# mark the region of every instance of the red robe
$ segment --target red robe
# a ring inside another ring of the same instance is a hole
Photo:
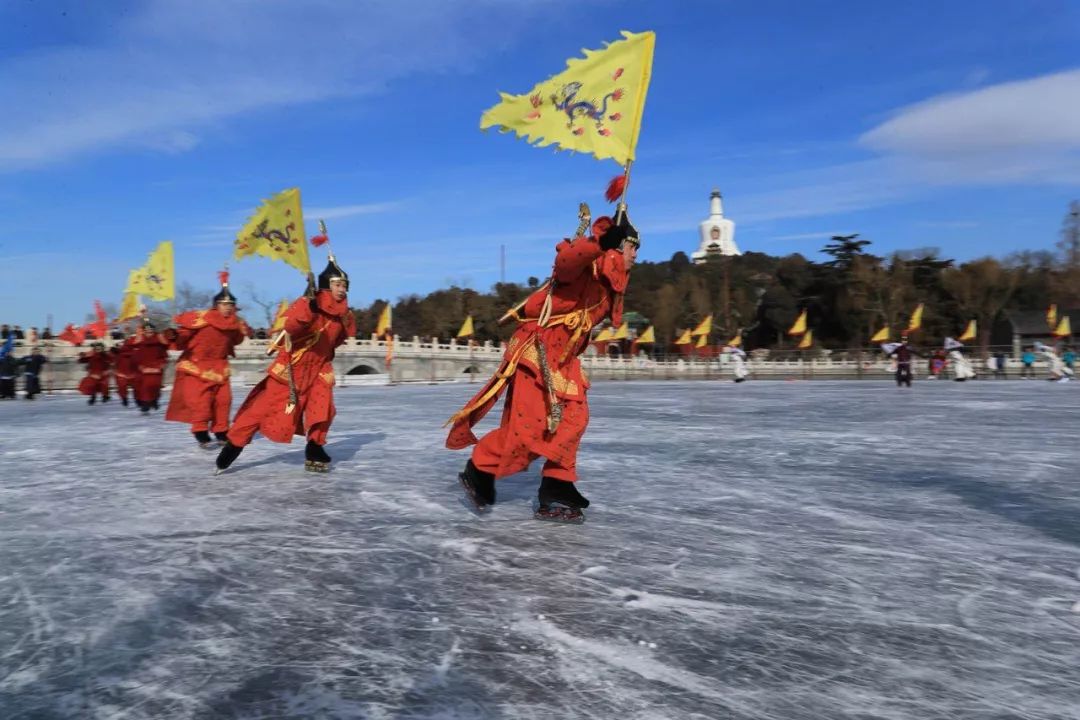
[[[137,396],[137,387],[138,371],[135,365],[133,356],[134,348],[134,338],[127,338],[119,347],[113,349],[114,374],[118,393],[121,399],[127,399],[129,386]]]
[[[522,471],[537,457],[546,457],[543,475],[566,481],[576,481],[576,456],[589,417],[586,394],[589,384],[577,357],[588,347],[592,327],[610,315],[613,325],[622,323],[623,294],[629,280],[622,253],[617,250],[602,251],[596,238],[598,226],[594,226],[594,236],[565,240],[557,246],[550,314],[544,329],[537,324],[549,292],[545,287],[531,294],[517,318],[520,324],[508,343],[500,368],[481,390],[449,422],[453,424],[446,441],[447,448],[458,449],[477,443],[471,459],[478,469],[502,477]],[[562,405],[563,418],[553,434],[547,431],[551,403],[540,367],[539,344],[545,349],[555,397],[553,401]],[[503,392],[509,389],[500,425],[478,441],[471,429],[489,412]]]
[[[183,352],[177,362],[173,389],[165,416],[165,420],[190,423],[194,432],[209,430],[216,433],[227,431],[232,402],[229,359],[235,355],[234,348],[252,333],[247,325],[236,315],[226,317],[216,309],[184,313],[174,318],[179,332],[173,346]]]
[[[164,369],[168,361],[168,346],[157,333],[150,332],[144,335],[141,339],[135,338],[133,345],[133,360],[139,375],[139,380],[135,389],[136,401],[141,405],[153,405],[160,398]]]
[[[108,354],[96,350],[89,353],[80,354],[78,361],[87,365],[87,374],[79,384],[79,390],[82,394],[91,396],[99,394],[106,398],[109,394],[109,369],[112,363]]]
[[[239,410],[228,433],[229,443],[238,446],[248,445],[257,430],[273,442],[290,443],[293,435],[307,435],[309,439],[321,445],[325,444],[328,431],[336,412],[333,400],[334,373],[332,363],[336,349],[355,333],[355,319],[348,307],[347,300],[335,301],[328,290],[320,290],[317,295],[318,312],[312,313],[309,298],[301,297],[286,311],[284,329],[291,338],[292,352],[281,349],[268,370],[267,375],[251,392]],[[297,395],[297,404],[290,414],[285,411],[290,398],[288,371],[290,364]]]

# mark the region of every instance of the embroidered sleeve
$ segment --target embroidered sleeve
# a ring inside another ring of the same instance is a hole
[[[569,283],[576,279],[597,258],[601,256],[602,252],[598,242],[590,237],[581,237],[572,242],[565,240],[557,246],[554,274],[556,281],[560,283]]]

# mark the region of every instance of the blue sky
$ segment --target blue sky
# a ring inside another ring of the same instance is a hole
[[[658,33],[654,69],[629,199],[632,216],[644,235],[641,258],[658,261],[695,248],[711,187],[721,187],[742,250],[815,255],[830,234],[860,232],[880,252],[931,245],[960,260],[1021,249],[1053,249],[1068,202],[1080,196],[1080,4],[1063,0],[948,2],[629,2],[534,0],[409,1],[143,0],[104,2],[6,0],[0,8],[0,321],[28,326],[82,321],[95,299],[118,303],[127,275],[161,239],[175,241],[178,279],[209,289],[239,227],[261,199],[291,185],[302,188],[309,236],[324,216],[340,262],[352,275],[354,305],[458,283],[484,290],[499,279],[499,245],[506,245],[508,281],[547,275],[555,242],[574,228],[577,203],[586,199],[596,210],[615,163],[530,147],[509,135],[478,131],[479,116],[503,92],[524,93],[585,47],[598,47],[624,29]],[[298,295],[303,285],[295,271],[262,258],[231,263],[234,288],[245,303],[249,283],[270,299]]]

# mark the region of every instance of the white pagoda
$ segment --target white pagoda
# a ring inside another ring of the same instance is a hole
[[[722,195],[718,189],[714,189],[711,194],[710,205],[710,216],[700,224],[700,245],[698,250],[692,254],[692,261],[698,264],[706,262],[707,257],[721,255],[725,256],[742,255],[734,241],[735,223],[723,216]]]

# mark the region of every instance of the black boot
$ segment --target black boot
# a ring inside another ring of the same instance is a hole
[[[222,432],[214,432],[214,436],[217,441],[219,445],[223,446],[228,443],[227,431]]]
[[[318,472],[323,473],[328,472],[330,468],[331,458],[325,451],[323,446],[309,439],[305,449],[305,470],[312,472]]]
[[[496,504],[495,478],[493,474],[481,471],[476,467],[470,458],[463,472],[459,474],[459,478],[466,491],[478,507]]]
[[[149,404],[145,403],[139,403],[140,410],[143,415],[148,415],[150,408]]]
[[[121,402],[124,407],[126,407],[129,405],[129,401],[127,397],[123,396],[121,399]]]
[[[94,405],[96,401],[96,395],[92,394],[88,400],[87,403],[89,405]]]
[[[323,446],[309,440],[305,449],[305,459],[309,461],[325,463],[331,463],[331,458],[325,451]]]
[[[221,450],[215,461],[219,472],[228,468],[242,452],[244,446],[235,446],[228,442]]]
[[[154,410],[158,410],[159,408],[158,400],[156,399],[150,403],[150,405]]]
[[[560,504],[575,510],[587,508],[590,502],[576,490],[576,483],[543,476],[539,492],[539,503],[542,508],[548,507],[554,504]]]
[[[109,395],[104,395],[102,398],[102,403],[108,403],[111,399]]]
[[[195,439],[201,448],[207,449],[216,444],[211,439],[208,431],[204,430],[193,432],[193,434]]]

